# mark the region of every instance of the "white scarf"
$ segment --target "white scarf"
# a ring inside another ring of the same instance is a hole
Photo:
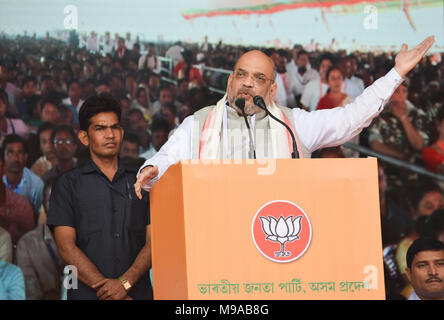
[[[223,128],[228,128],[226,113],[226,102],[227,94],[219,101],[207,117],[204,124],[200,139],[199,152],[199,159],[217,159],[220,148],[221,137]],[[270,117],[269,118],[269,125],[271,137],[272,151],[273,153],[272,158],[291,158],[292,146],[292,142],[291,137],[285,127]],[[294,128],[284,113],[273,102],[268,108],[269,112],[289,126],[294,133]],[[303,157],[302,153],[299,146],[300,144],[296,138],[299,157]]]

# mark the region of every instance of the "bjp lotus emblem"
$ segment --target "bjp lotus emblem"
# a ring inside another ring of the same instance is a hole
[[[291,202],[283,200],[276,200],[268,203],[261,207],[256,214],[253,220],[252,227],[252,236],[257,249],[267,258],[276,262],[290,262],[302,256],[308,248],[311,240],[312,231],[310,221],[306,213],[298,206]]]
[[[275,257],[286,257],[290,256],[291,252],[285,251],[285,244],[299,239],[299,234],[301,230],[301,223],[302,215],[295,218],[289,216],[286,220],[281,215],[277,221],[272,215],[268,219],[264,217],[260,216],[260,218],[262,225],[262,229],[267,236],[266,239],[276,242],[279,242],[281,246],[281,250],[275,253]]]

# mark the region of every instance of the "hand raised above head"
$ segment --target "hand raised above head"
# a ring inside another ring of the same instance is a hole
[[[405,77],[409,71],[413,69],[431,47],[435,41],[434,36],[431,36],[427,38],[417,46],[411,50],[407,51],[408,47],[406,44],[403,44],[400,52],[396,55],[395,60],[395,69],[401,77]]]

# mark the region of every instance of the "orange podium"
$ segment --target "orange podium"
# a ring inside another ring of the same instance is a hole
[[[377,160],[373,158],[360,159],[220,160],[211,162],[183,161],[170,167],[150,192],[151,210],[153,278],[154,299],[169,300],[280,299],[385,299],[378,187]]]

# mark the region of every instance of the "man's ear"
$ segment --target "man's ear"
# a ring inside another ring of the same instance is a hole
[[[405,272],[405,274],[411,284],[411,272],[410,268],[406,267]]]
[[[227,91],[228,93],[228,88],[231,87],[232,75],[230,72],[229,77],[227,81],[226,93]]]
[[[78,134],[77,135],[80,142],[85,146],[89,146],[89,138],[87,132],[83,130],[79,130]]]
[[[277,86],[276,82],[273,82],[270,87],[270,103],[272,103],[272,100],[273,102],[276,95],[277,90]]]

